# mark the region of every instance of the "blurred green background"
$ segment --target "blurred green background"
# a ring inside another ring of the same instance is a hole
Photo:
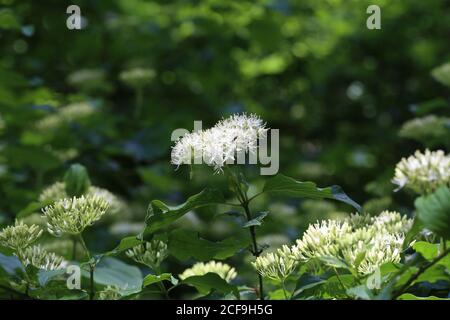
[[[123,0],[50,1],[0,0],[0,224],[8,224],[29,203],[36,200],[43,188],[61,179],[70,164],[78,162],[86,166],[94,184],[112,191],[126,201],[128,209],[107,227],[99,226],[91,235],[98,250],[111,249],[123,234],[136,234],[142,224],[149,201],[156,198],[176,205],[208,184],[224,183],[223,177],[211,174],[211,169],[200,171],[190,181],[188,168],[175,169],[170,163],[171,133],[176,128],[193,129],[194,120],[202,120],[205,127],[230,114],[238,112],[257,113],[270,127],[280,129],[280,172],[301,180],[311,180],[322,186],[337,184],[369,211],[396,209],[408,214],[413,198],[406,193],[394,194],[391,180],[396,162],[418,149],[448,147],[448,139],[399,137],[400,128],[407,120],[432,114],[439,116],[449,115],[449,89],[431,76],[431,69],[450,61],[450,0],[305,0],[161,1]],[[352,211],[350,207],[332,202],[270,200],[262,198],[258,205],[272,212],[261,231],[263,241],[278,244],[294,239],[308,223],[323,217]],[[199,231],[205,238],[219,239],[228,231],[229,221],[213,218],[217,211],[206,209],[187,215],[179,224]],[[71,4],[79,5],[83,18],[83,30],[68,30],[66,8]],[[371,3],[381,6],[381,30],[368,30],[366,9]],[[254,168],[248,168],[256,189],[264,180]]]

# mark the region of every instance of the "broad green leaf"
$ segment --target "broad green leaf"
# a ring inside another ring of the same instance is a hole
[[[145,277],[143,281],[143,287],[149,286],[149,285],[160,282],[165,280],[167,281],[171,281],[172,277],[173,276],[169,273],[165,273],[158,275],[150,274]]]
[[[239,293],[237,287],[232,285],[228,283],[218,275],[214,273],[208,273],[201,276],[195,276],[189,277],[183,280],[182,283],[188,285],[194,286],[198,290],[200,294],[205,295],[209,294],[213,290],[215,290],[225,294],[232,292],[235,296],[235,297],[239,299]]]
[[[267,180],[262,192],[286,195],[284,196],[315,199],[334,199],[348,204],[354,207],[357,211],[361,211],[361,206],[347,196],[341,187],[335,185],[330,187],[322,188],[318,188],[314,182],[302,182],[286,176],[279,174],[274,177]]]
[[[243,224],[243,227],[246,228],[252,226],[260,226],[265,217],[268,215],[268,212],[266,211],[258,213],[252,220],[251,220]]]
[[[100,256],[114,256],[124,251],[132,248],[140,244],[143,241],[134,236],[130,236],[122,239],[117,247],[110,251]]]
[[[434,296],[423,297],[419,297],[409,293],[405,293],[398,297],[398,300],[450,300],[450,298],[441,298]]]
[[[404,250],[407,249],[410,244],[413,240],[423,229],[423,225],[420,219],[416,218],[415,218],[413,222],[413,224],[410,230],[406,233],[404,241],[402,246]]]
[[[432,194],[418,198],[415,202],[418,217],[423,223],[424,227],[434,232],[445,239],[450,240],[450,188],[446,187],[441,187]]]
[[[326,282],[326,279],[314,275],[303,273],[297,281],[295,291],[294,297],[295,297],[304,291],[315,287],[320,285]]]
[[[45,287],[50,281],[63,275],[65,275],[67,269],[63,268],[62,269],[52,270],[39,270],[37,275],[40,286]]]
[[[367,287],[366,285],[360,285],[358,286],[357,286],[347,289],[347,294],[351,296],[355,297],[359,299],[366,300],[372,300],[374,297],[371,291]]]
[[[339,268],[348,269],[349,267],[346,262],[338,258],[331,256],[323,256],[318,259],[328,266],[336,268]]]
[[[87,170],[85,167],[79,164],[73,164],[65,174],[64,179],[66,192],[69,197],[79,197],[87,192],[91,184]]]
[[[95,283],[103,285],[117,286],[122,290],[128,292],[131,290],[141,290],[143,280],[142,273],[138,267],[129,265],[117,259],[110,257],[105,257],[97,265],[94,272],[94,277]],[[81,271],[84,277],[89,277],[89,273],[85,270]]]
[[[414,243],[413,248],[414,250],[422,255],[425,259],[429,261],[432,260],[437,257],[438,253],[439,253],[439,249],[438,245],[422,241],[421,241]]]
[[[146,222],[146,227],[143,233],[143,236],[150,234],[174,222],[188,212],[194,209],[210,205],[224,203],[225,199],[220,191],[213,189],[206,189],[201,192],[188,198],[186,202],[178,206],[169,206],[162,202],[163,201],[155,200],[151,201],[148,211]]]
[[[0,253],[0,276],[3,272],[11,276],[18,274],[16,273],[21,273],[25,270],[18,258],[15,256],[7,256]]]
[[[200,238],[196,232],[185,230],[173,230],[169,236],[168,247],[171,254],[178,259],[183,261],[192,258],[203,261],[214,259],[219,259],[217,260],[225,259],[234,255],[238,251],[248,246],[250,242],[249,236],[236,237],[232,237],[221,241],[215,242]]]

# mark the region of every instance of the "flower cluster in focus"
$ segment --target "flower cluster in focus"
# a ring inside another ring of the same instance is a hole
[[[168,256],[168,251],[166,243],[159,240],[151,240],[153,241],[143,243],[134,247],[126,252],[126,255],[132,259],[137,262],[148,266],[154,270],[158,270],[160,265],[164,259]]]
[[[63,264],[63,258],[53,253],[48,252],[40,246],[38,245],[36,246],[29,247],[24,250],[18,252],[17,255],[20,260],[25,267],[31,265],[39,269],[48,270],[53,270],[60,269]]]
[[[204,275],[208,273],[215,273],[223,279],[228,282],[232,281],[237,275],[235,269],[227,264],[220,262],[210,261],[206,263],[201,262],[194,264],[191,268],[187,269],[181,274],[179,276],[181,280],[185,279],[192,276],[200,276]]]
[[[177,141],[171,152],[171,163],[178,166],[185,164],[203,163],[214,168],[215,172],[220,172],[225,164],[234,164],[238,153],[247,154],[256,152],[258,145],[258,138],[264,136],[268,130],[262,120],[255,115],[237,114],[220,121],[213,127],[209,129],[194,132],[186,135]]]
[[[8,247],[15,251],[18,251],[26,248],[36,241],[42,234],[44,232],[36,225],[30,225],[25,224],[21,221],[16,220],[15,225],[4,228],[0,233],[0,244],[3,246]]]
[[[394,184],[398,185],[398,189],[406,187],[420,194],[427,194],[432,192],[441,186],[446,186],[450,185],[450,156],[445,154],[443,150],[434,151],[430,151],[427,149],[424,154],[417,150],[415,154],[407,158],[403,158],[397,165],[395,169],[395,175],[392,181]]]
[[[65,234],[77,235],[82,233],[84,229],[100,219],[106,212],[109,206],[108,202],[102,198],[97,196],[80,196],[82,197],[65,198],[57,201],[52,205],[48,206],[43,209],[43,213],[47,220],[47,226],[49,233],[55,236],[59,236]]]
[[[109,204],[108,213],[113,215],[124,210],[125,208],[125,203],[115,195],[106,189],[94,186],[90,186],[86,194],[87,196],[98,197],[103,199]],[[66,186],[64,182],[56,182],[43,190],[39,197],[39,202],[44,202],[49,200],[54,201],[60,200],[68,197],[66,190]]]
[[[346,219],[340,221],[332,220],[328,220],[318,223],[310,225],[301,239],[297,240],[296,245],[292,247],[292,251],[297,260],[301,262],[307,262],[311,260],[319,261],[323,258],[329,257],[333,257],[345,262],[348,266],[352,268],[362,275],[370,274],[383,264],[387,262],[399,262],[401,250],[405,233],[412,227],[412,220],[405,217],[396,212],[385,211],[377,216],[362,215],[356,214]]]
[[[270,252],[256,258],[255,262],[252,262],[253,267],[264,277],[277,281],[283,281],[294,271],[297,266],[297,261],[295,259],[290,247],[284,245],[275,252]]]

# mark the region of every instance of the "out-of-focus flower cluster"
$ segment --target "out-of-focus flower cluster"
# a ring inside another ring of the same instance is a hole
[[[442,65],[433,69],[432,72],[431,71],[433,77],[438,81],[447,86],[450,86],[450,63],[446,63]]]
[[[385,211],[377,216],[362,215],[356,214],[346,219],[340,221],[332,220],[327,220],[310,225],[301,239],[297,240],[296,244],[291,249],[296,259],[301,262],[306,262],[311,260],[318,261],[324,261],[320,258],[333,257],[345,262],[347,265],[363,275],[371,273],[384,263],[389,262],[399,262],[401,257],[400,255],[405,233],[411,228],[412,220],[405,217],[396,212]]]
[[[186,269],[183,273],[178,276],[182,280],[192,276],[200,276],[204,275],[208,273],[215,273],[223,279],[228,282],[229,282],[236,278],[237,274],[234,268],[225,263],[213,261],[210,261],[206,263],[200,262],[195,264],[190,268]]]
[[[295,259],[291,248],[286,245],[281,246],[283,247],[274,252],[270,252],[259,257],[252,263],[253,267],[264,277],[277,281],[283,281],[294,271],[298,264],[296,259]]]
[[[108,213],[115,214],[124,210],[125,210],[126,204],[115,195],[106,189],[94,186],[90,186],[87,192],[86,196],[97,197],[104,199],[109,205]],[[39,197],[39,201],[43,202],[48,200],[55,201],[63,199],[68,197],[66,191],[66,187],[64,182],[57,182],[43,190]]]
[[[394,184],[398,185],[398,189],[406,187],[420,194],[427,194],[432,192],[441,186],[446,186],[450,185],[450,156],[445,154],[443,150],[431,151],[427,149],[424,154],[417,150],[415,154],[407,158],[403,158],[397,165],[395,169],[395,175],[392,181]]]
[[[151,240],[153,241],[143,243],[134,247],[126,252],[126,255],[131,258],[137,262],[148,266],[154,270],[158,270],[160,265],[163,261],[168,255],[168,250],[167,245],[163,241],[157,240]]]
[[[106,212],[109,206],[108,202],[102,198],[97,196],[83,196],[79,197],[67,198],[56,201],[53,205],[48,206],[43,209],[43,213],[47,220],[47,226],[49,233],[55,236],[59,236],[65,234],[77,235],[82,233],[84,229],[100,219]]]
[[[138,68],[134,68],[121,72],[119,76],[121,81],[122,81],[130,87],[133,88],[138,88],[143,87],[150,83],[151,81],[155,76],[155,71],[151,69],[146,68],[142,68],[136,67]]]
[[[87,117],[95,112],[95,110],[90,104],[83,102],[70,104],[64,107],[58,108],[56,112],[49,115],[37,121],[35,125],[36,129],[43,131],[53,130],[58,128],[63,125],[76,121],[80,120]]]
[[[433,115],[429,115],[424,117],[413,119],[404,123],[402,127],[399,132],[399,136],[403,137],[425,142],[425,143],[431,139],[440,138],[446,137],[450,132],[450,118],[444,117],[440,117]]]
[[[186,135],[178,140],[172,150],[171,157],[171,163],[175,165],[203,163],[214,168],[216,172],[220,172],[225,164],[234,164],[238,153],[248,154],[256,152],[258,145],[258,138],[264,136],[268,130],[262,120],[255,115],[235,114],[228,118],[220,121],[213,127],[209,129],[197,131]]]

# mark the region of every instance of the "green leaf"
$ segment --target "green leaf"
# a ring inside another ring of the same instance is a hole
[[[0,274],[5,273],[11,276],[17,275],[19,273],[23,273],[25,270],[19,259],[15,256],[10,256],[4,255],[0,252]]]
[[[112,250],[100,256],[114,256],[124,251],[132,248],[140,244],[143,241],[134,236],[130,236],[122,239],[121,240],[118,246]]]
[[[450,239],[450,188],[446,187],[441,187],[433,193],[429,195],[420,197],[421,198],[416,199],[415,204],[417,211],[418,218],[422,221],[424,227],[434,232],[440,236],[448,240]]]
[[[39,202],[32,202],[29,204],[17,214],[16,218],[21,219],[19,218],[24,218],[28,216],[33,213],[40,211],[43,208],[47,206],[52,204],[54,202],[51,200],[45,200],[47,201]]]
[[[274,177],[267,180],[262,192],[277,194],[281,194],[286,196],[303,198],[318,199],[334,199],[348,204],[354,207],[357,211],[361,212],[361,206],[347,196],[341,187],[335,185],[330,187],[322,188],[318,188],[314,182],[302,182],[286,176],[279,174]]]
[[[146,227],[143,233],[143,236],[150,234],[172,223],[191,210],[202,207],[217,204],[224,203],[225,199],[220,191],[213,189],[206,189],[201,192],[193,196],[189,197],[187,201],[181,205],[172,207],[167,205],[161,201],[157,200],[152,201],[149,206],[146,222]]]
[[[326,279],[314,275],[303,273],[297,281],[294,293],[294,297],[296,297],[304,291],[313,288],[322,284],[326,282]]]
[[[347,294],[351,296],[355,297],[359,299],[366,300],[372,300],[374,297],[372,293],[366,286],[367,285],[360,285],[358,286],[357,286],[347,289]]]
[[[110,257],[105,257],[99,262],[94,271],[94,277],[95,283],[107,286],[108,285],[114,286],[114,285],[127,292],[131,290],[140,290],[142,286],[143,280],[142,273],[138,267],[129,265],[117,259]],[[89,277],[89,274],[84,269],[82,273],[84,277]]]
[[[409,293],[405,293],[398,297],[398,300],[450,300],[450,298],[441,298],[434,296],[423,297],[419,297]]]
[[[439,248],[438,245],[422,241],[421,241],[414,243],[413,248],[414,250],[422,255],[426,260],[430,261],[437,257],[439,252]]]
[[[265,217],[268,215],[268,212],[266,211],[258,213],[252,220],[251,220],[243,224],[243,228],[246,228],[252,226],[260,226]]]
[[[346,262],[338,258],[331,256],[323,256],[318,259],[328,266],[336,268],[339,268],[348,269],[349,267]]]
[[[87,170],[85,167],[79,164],[73,164],[66,173],[64,177],[65,186],[66,192],[69,197],[79,197],[87,192],[91,184]]]
[[[419,218],[418,220],[417,217],[415,220],[414,218],[413,224],[410,230],[406,233],[405,238],[403,244],[403,250],[407,249],[409,245],[416,236],[423,230],[423,225]]]
[[[194,286],[198,290],[200,294],[205,295],[209,294],[213,290],[219,291],[224,294],[233,293],[238,300],[239,298],[239,293],[237,287],[229,284],[223,279],[218,275],[214,273],[208,273],[201,276],[195,276],[189,277],[183,280],[182,283],[188,285]]]
[[[145,277],[143,281],[143,287],[149,286],[149,285],[160,282],[165,280],[167,281],[171,281],[172,277],[173,276],[169,273],[165,273],[158,275],[150,274]]]
[[[205,261],[214,259],[221,260],[235,255],[235,253],[241,249],[246,247],[250,244],[250,240],[248,236],[236,237],[232,237],[221,241],[215,242],[200,238],[196,232],[185,230],[175,230],[170,233],[168,241],[168,247],[171,254],[178,259],[183,261],[192,257],[197,260]]]

